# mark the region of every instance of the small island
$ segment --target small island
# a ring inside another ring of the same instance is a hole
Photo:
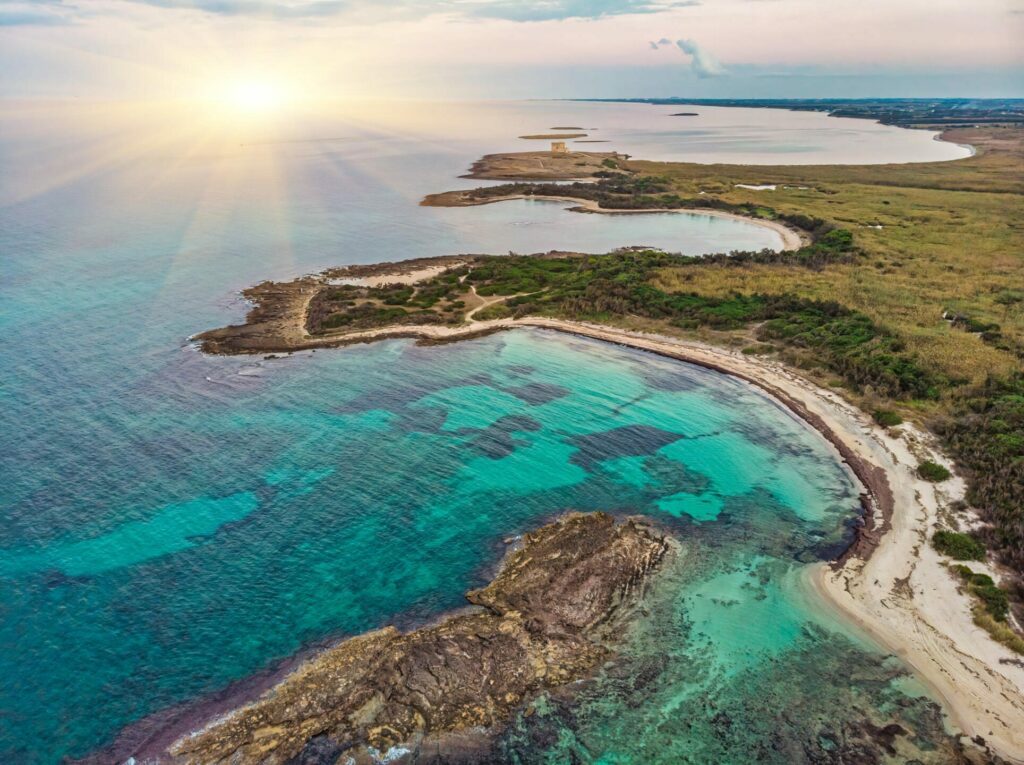
[[[557,133],[530,134],[519,136],[520,139],[533,140],[547,140],[570,139],[586,137],[588,134],[584,132],[561,132]]]

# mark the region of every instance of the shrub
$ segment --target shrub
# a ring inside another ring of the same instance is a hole
[[[993,584],[983,585],[973,585],[969,588],[982,602],[986,611],[998,622],[1006,622],[1009,608],[1009,600],[1006,592]]]
[[[508,306],[503,303],[497,303],[481,309],[474,318],[481,321],[491,320],[505,318],[512,316],[512,311]]]
[[[1007,624],[998,621],[980,608],[975,610],[974,618],[975,623],[990,633],[995,640],[1020,654],[1024,654],[1024,639],[1010,628]]]
[[[986,551],[983,544],[967,534],[944,530],[935,531],[932,540],[933,546],[941,553],[958,560],[984,560],[986,556]]]
[[[1005,643],[1004,636],[1000,637],[988,626],[979,622],[978,616],[986,616],[989,622],[993,621],[999,623],[1006,622],[1009,609],[1009,600],[1008,593],[996,585],[993,579],[986,574],[973,572],[970,568],[964,565],[956,565],[951,567],[966,583],[968,591],[980,600],[984,610],[975,609],[975,622],[989,630],[997,640]],[[1016,636],[1018,641],[1024,644],[1020,637]],[[1011,630],[1010,635],[1016,635]]]
[[[1019,571],[1024,570],[1024,436],[1024,373],[1019,372],[1005,377],[991,377],[983,384],[959,396],[952,417],[936,424],[945,446],[966,478],[968,487],[966,499],[973,506],[978,508],[983,519],[989,524],[983,532],[987,543],[997,551],[1004,562]]]
[[[919,464],[917,471],[918,475],[923,479],[932,482],[939,482],[947,480],[951,477],[950,471],[944,467],[936,463],[929,461],[925,461]]]
[[[903,420],[900,415],[890,410],[877,410],[873,413],[873,417],[876,423],[884,427],[893,427],[902,424]]]

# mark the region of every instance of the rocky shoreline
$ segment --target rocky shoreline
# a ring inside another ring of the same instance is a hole
[[[516,711],[540,693],[589,677],[609,659],[661,566],[679,553],[678,543],[642,519],[630,518],[618,523],[606,513],[570,513],[528,534],[510,551],[490,585],[466,594],[471,608],[405,634],[390,626],[342,642],[307,659],[252,702],[169,739],[166,733],[151,738],[152,744],[132,752],[118,751],[118,760],[133,756],[139,762],[179,765],[281,765],[292,762],[333,762],[343,757],[356,765],[414,755],[417,762],[477,762]]]

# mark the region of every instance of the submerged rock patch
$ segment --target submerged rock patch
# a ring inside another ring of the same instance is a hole
[[[620,457],[648,455],[669,444],[684,438],[684,435],[645,425],[630,425],[615,429],[573,437],[569,442],[579,450],[569,461],[589,470],[598,462]]]

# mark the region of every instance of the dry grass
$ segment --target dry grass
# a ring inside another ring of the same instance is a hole
[[[757,265],[665,269],[655,280],[662,289],[712,295],[791,292],[811,299],[834,300],[864,313],[898,333],[923,361],[954,377],[978,381],[990,372],[1005,373],[1022,366],[1018,356],[983,342],[980,336],[951,326],[941,315],[948,308],[981,321],[999,323],[1006,339],[1024,346],[1024,303],[1007,306],[996,300],[1010,290],[1024,290],[1024,129],[988,128],[950,131],[949,139],[981,146],[980,155],[961,161],[910,165],[797,167],[711,166],[631,162],[630,168],[669,177],[682,194],[715,187],[727,201],[762,203],[786,213],[803,213],[824,218],[853,231],[864,257],[854,264],[831,266],[820,272],[797,268]],[[734,182],[791,184],[813,187],[755,191],[734,188]]]

